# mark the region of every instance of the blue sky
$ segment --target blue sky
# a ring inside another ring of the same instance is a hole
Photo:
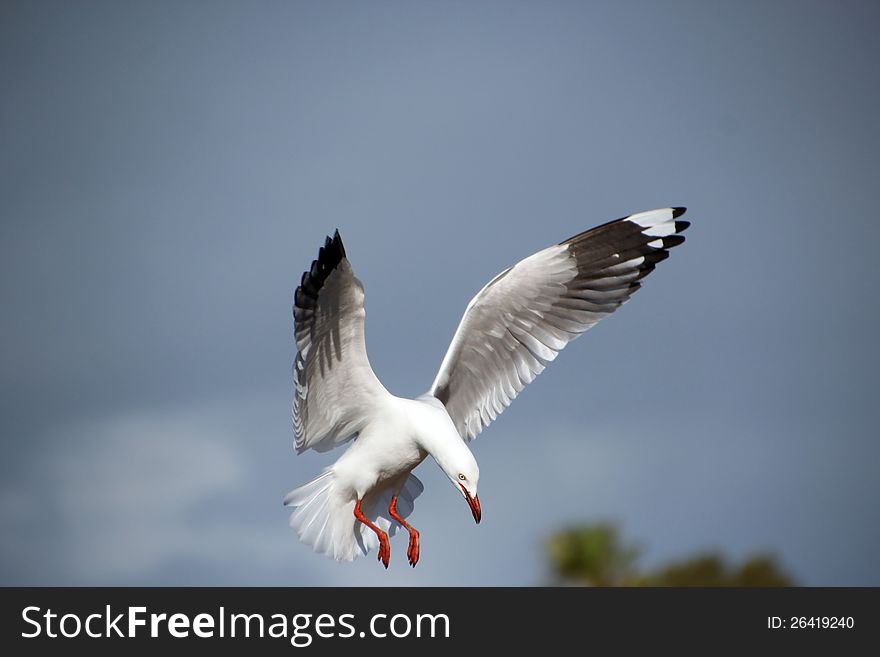
[[[0,435],[5,456],[0,462],[0,584],[538,584],[547,580],[540,541],[569,523],[613,520],[644,549],[647,564],[715,547],[738,559],[757,551],[774,551],[800,583],[822,585],[880,584],[876,388],[878,303],[876,184],[880,139],[876,3],[740,2],[5,3],[0,11],[0,231]],[[426,486],[411,521],[422,531],[422,561],[414,571],[405,564],[403,539],[394,540],[388,573],[369,558],[341,566],[311,552],[289,529],[280,498],[338,456],[293,453],[289,411],[293,289],[325,236],[338,227],[367,296],[367,344],[375,371],[392,392],[413,397],[428,388],[467,301],[488,279],[520,258],[591,226],[632,212],[669,205],[688,205],[689,240],[658,268],[631,303],[570,346],[472,446],[481,465],[482,524],[475,526],[465,505],[430,460],[416,471]]]

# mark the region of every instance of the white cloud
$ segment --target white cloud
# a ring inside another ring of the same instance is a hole
[[[59,517],[73,548],[70,566],[81,580],[126,578],[139,575],[157,567],[167,558],[201,554],[205,545],[204,530],[191,517],[196,508],[213,498],[221,498],[240,488],[245,478],[244,464],[230,445],[234,442],[222,427],[212,426],[193,413],[124,415],[68,430],[67,440],[55,443],[65,446],[53,453],[48,465],[51,499],[58,505]]]
[[[247,492],[248,482],[254,477],[243,439],[215,408],[197,408],[180,411],[125,414],[63,427],[51,439],[52,451],[28,469],[28,475],[5,483],[0,500],[0,519],[5,527],[14,529],[2,541],[3,560],[13,560],[30,575],[24,583],[130,583],[150,580],[151,574],[175,561],[219,563],[237,555],[252,560],[281,559],[280,548],[241,513],[211,514],[212,506],[232,505]]]

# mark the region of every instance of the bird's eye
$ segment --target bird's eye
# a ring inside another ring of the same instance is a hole
[[[463,474],[459,474],[458,477],[461,481],[465,481],[466,479],[465,475]]]

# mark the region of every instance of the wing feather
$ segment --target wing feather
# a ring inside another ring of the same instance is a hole
[[[666,208],[636,214],[593,228],[526,258],[492,279],[469,303],[430,391],[445,406],[462,437],[470,441],[493,421],[566,345],[626,302],[641,286],[641,280],[669,255],[668,250],[684,242],[683,232],[690,223],[677,219],[685,212],[685,208]]]
[[[389,394],[376,377],[369,363],[366,351],[364,332],[365,315],[363,286],[354,275],[338,230],[332,238],[328,237],[317,258],[303,275],[301,282],[295,293],[293,311],[298,352],[293,367],[293,376],[296,388],[292,406],[296,452],[312,448],[319,452],[328,450],[356,436],[363,426],[369,410],[379,397]]]

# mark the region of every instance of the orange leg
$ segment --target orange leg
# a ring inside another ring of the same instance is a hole
[[[378,559],[382,562],[387,570],[390,558],[390,545],[388,535],[367,518],[361,511],[361,504],[362,500],[358,499],[354,509],[354,515],[357,520],[367,526],[375,532],[379,540],[380,544],[378,552]]]
[[[398,513],[396,508],[397,500],[397,496],[393,496],[389,506],[389,512],[392,518],[402,526],[409,532],[409,543],[407,553],[408,561],[413,568],[419,560],[420,549],[419,532],[402,518]]]

